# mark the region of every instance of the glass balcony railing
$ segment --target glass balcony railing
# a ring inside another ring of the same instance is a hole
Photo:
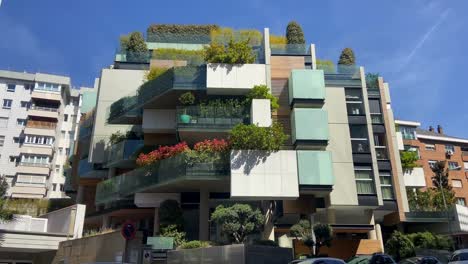
[[[325,82],[327,86],[331,86],[335,85],[339,86],[356,87],[362,87],[360,72],[360,67],[356,65],[340,65],[318,64],[317,69],[323,70],[325,75]]]
[[[364,154],[370,153],[370,149],[368,140],[366,139],[351,139],[351,144],[353,153]]]
[[[164,185],[167,187],[171,183],[175,183],[186,180],[189,181],[204,181],[223,180],[228,178],[230,174],[230,163],[229,159],[223,159],[213,162],[188,164],[183,155],[180,155],[157,162],[155,165],[136,169],[121,175],[101,182],[97,185],[96,194],[96,204],[102,204],[112,202],[121,199],[138,192]]]
[[[388,160],[388,152],[386,147],[384,146],[376,146],[375,149],[377,160]]]
[[[88,161],[88,158],[84,158],[79,161],[78,170],[78,174],[80,178],[93,179],[100,179],[106,176],[107,174],[107,170],[103,170]]]
[[[32,162],[18,162],[17,166],[35,167],[49,168],[50,166],[50,164],[48,163]]]
[[[304,44],[271,44],[270,47],[271,51],[271,55],[298,55],[298,56],[302,55],[306,56],[311,54],[310,51],[310,45]]]
[[[238,124],[245,123],[245,124],[249,123],[249,109],[244,106],[235,107],[223,106],[216,107],[210,106],[197,105],[195,106],[181,107],[177,108],[177,128],[231,128]]]
[[[371,113],[371,120],[372,124],[382,124],[384,123],[383,120],[382,114],[378,113]]]
[[[413,222],[447,222],[448,218],[452,218],[453,216],[453,212],[446,213],[448,212],[444,211],[410,211],[412,212],[407,212],[405,213],[406,221]]]
[[[142,52],[131,52],[119,50],[116,51],[115,60],[116,62],[129,63],[150,63],[151,57],[151,53],[150,51]]]
[[[129,139],[120,142],[116,144],[111,145],[109,149],[106,167],[128,166],[132,166],[133,165],[139,150],[144,146],[143,140],[135,139]]]
[[[377,89],[373,88],[368,88],[367,90],[368,96],[380,96],[380,91],[377,87]]]

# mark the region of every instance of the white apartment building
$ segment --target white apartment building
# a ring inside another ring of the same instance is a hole
[[[75,134],[76,126],[79,114],[80,96],[79,90],[71,89],[70,77],[38,73],[34,74],[0,70],[0,165],[1,169],[0,174],[6,177],[10,185],[8,196],[15,198],[59,198],[64,197],[63,191],[65,180],[63,171]]]

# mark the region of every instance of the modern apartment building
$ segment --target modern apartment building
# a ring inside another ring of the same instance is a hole
[[[62,198],[65,179],[63,175],[63,168],[72,143],[74,138],[78,108],[80,98],[79,91],[70,89],[70,77],[38,73],[34,74],[9,71],[0,71],[0,90],[1,104],[0,115],[0,162],[2,169],[2,173],[7,179],[10,185],[7,195],[13,198]]]
[[[97,226],[116,227],[129,219],[138,223],[139,230],[146,230],[149,235],[159,233],[158,207],[165,199],[173,199],[179,202],[183,211],[185,229],[188,239],[219,240],[219,231],[215,223],[209,221],[211,213],[217,205],[236,202],[246,202],[262,209],[268,219],[262,235],[265,239],[277,240],[282,247],[293,247],[300,253],[301,244],[289,236],[289,228],[303,218],[309,219],[314,223],[328,223],[333,227],[335,239],[328,255],[345,258],[356,254],[367,254],[383,250],[383,238],[404,219],[409,209],[401,167],[388,84],[380,77],[367,82],[364,68],[355,66],[324,67],[317,64],[315,45],[269,45],[269,29],[263,29],[261,41],[252,45],[256,58],[255,63],[230,65],[213,63],[186,58],[169,59],[128,54],[117,54],[114,67],[102,70],[99,82],[96,109],[80,123],[80,147],[89,144],[80,151],[81,158],[74,178],[78,181],[79,202],[87,203],[88,208],[96,204],[96,210],[88,214],[84,225],[91,229]],[[236,124],[254,124],[261,127],[270,127],[274,121],[281,123],[289,137],[279,151],[270,153],[262,151],[240,150],[232,151],[229,158],[215,162],[189,164],[177,157],[159,161],[157,168],[150,169],[134,165],[137,155],[163,145],[173,145],[183,141],[191,145],[206,139],[225,138]],[[226,111],[222,106],[212,106],[209,110],[199,103],[186,108],[180,105],[178,98],[183,92],[192,91],[200,101],[235,99],[243,100],[247,92],[255,85],[266,85],[274,96],[279,97],[279,109],[272,112],[269,99],[257,99],[241,111]],[[153,32],[158,37],[147,40],[149,52],[159,49],[198,50],[210,42],[210,35],[196,38],[192,36],[167,36],[162,32]],[[169,68],[170,78],[159,77],[150,81],[146,81],[146,71],[152,67]],[[109,139],[118,131],[129,136],[116,142]],[[180,117],[189,113],[190,121]]]
[[[435,128],[431,126],[427,129],[422,129],[419,122],[396,120],[399,142],[399,149],[407,151],[416,151],[419,159],[417,162],[418,167],[414,168],[410,172],[406,172],[404,176],[405,184],[408,192],[413,192],[417,189],[423,189],[434,186],[432,179],[434,174],[431,168],[437,161],[445,161],[446,167],[449,177],[449,183],[455,193],[457,204],[450,217],[451,228],[448,228],[447,221],[447,216],[445,212],[435,212],[422,214],[414,213],[407,224],[409,229],[428,229],[428,225],[433,231],[452,235],[456,237],[459,246],[466,247],[468,244],[468,227],[465,220],[468,216],[468,208],[466,207],[468,199],[468,139],[460,138],[451,136],[444,133],[443,128],[439,125]],[[411,222],[416,223],[411,226]]]

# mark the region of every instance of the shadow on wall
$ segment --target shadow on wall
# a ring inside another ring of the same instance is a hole
[[[261,163],[265,163],[267,159],[271,154],[271,151],[253,150],[233,150],[231,153],[231,170],[238,170],[242,168],[245,175],[249,175],[253,168]]]

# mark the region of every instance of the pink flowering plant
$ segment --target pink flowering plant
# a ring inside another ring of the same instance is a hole
[[[161,146],[157,149],[146,154],[142,153],[139,156],[136,161],[137,165],[140,166],[146,166],[151,165],[159,161],[160,160],[166,159],[180,154],[189,151],[190,149],[186,143],[187,142],[181,142],[173,146]]]

